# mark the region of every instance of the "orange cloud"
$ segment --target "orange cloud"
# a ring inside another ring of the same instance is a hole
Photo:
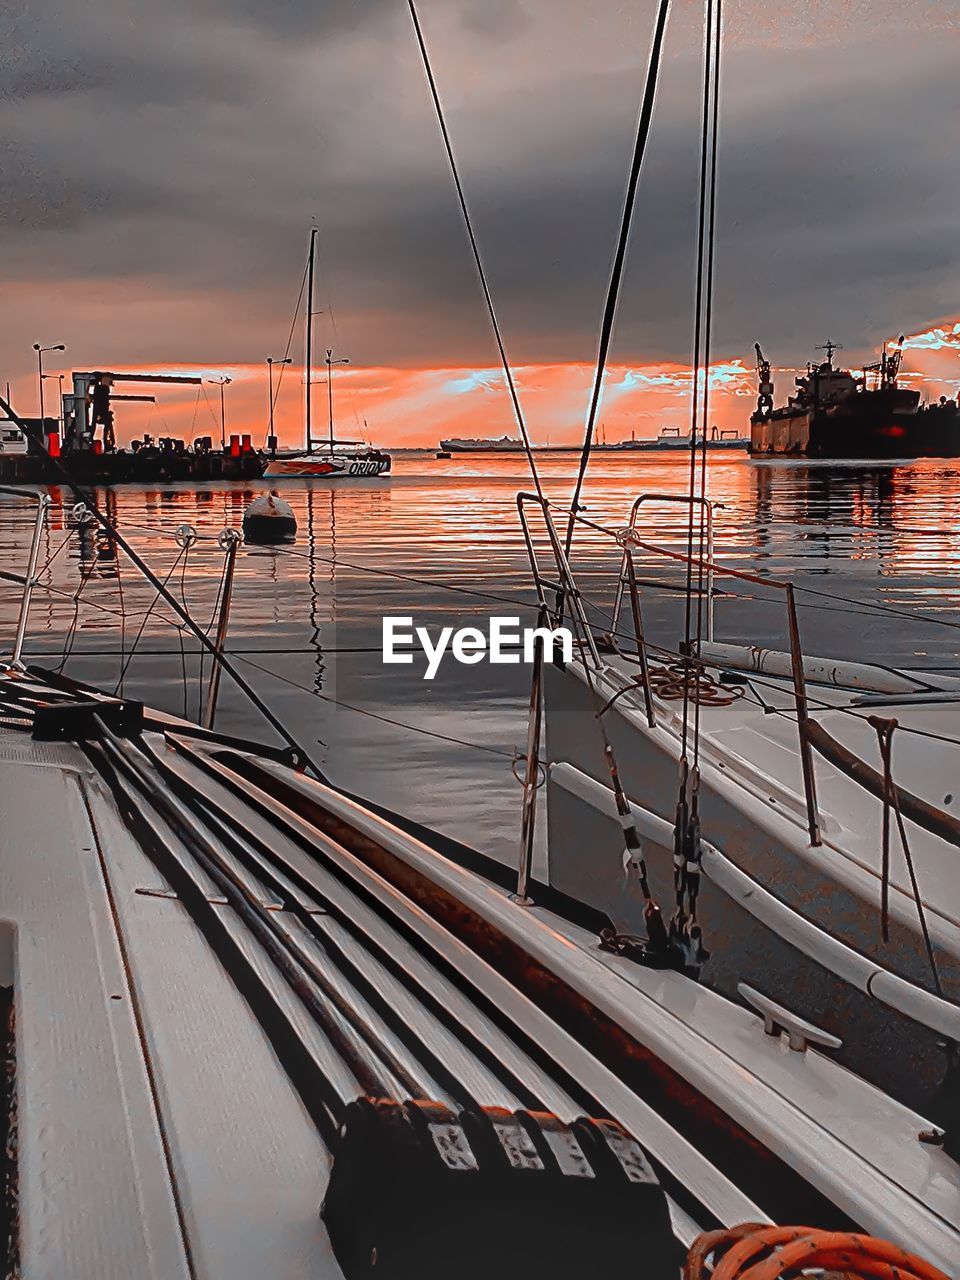
[[[518,434],[501,371],[495,368],[410,369],[351,365],[334,372],[335,429],[338,438],[365,438],[392,447],[435,447],[441,436]],[[156,395],[154,406],[123,401],[115,404],[118,438],[123,444],[142,434],[179,436],[189,440],[201,435],[220,436],[220,397],[214,378],[231,378],[225,392],[226,432],[248,432],[259,446],[267,434],[269,405],[266,370],[257,364],[202,368],[164,366],[116,368],[115,372],[196,374],[204,380],[197,386],[126,384],[119,389]],[[607,370],[600,419],[606,440],[655,435],[663,426],[689,426],[692,373],[688,367],[667,364],[654,366],[616,365]],[[531,438],[539,444],[579,444],[594,370],[580,363],[519,366],[514,373]],[[710,372],[710,421],[722,427],[745,424],[752,406],[753,372],[735,361],[713,366]],[[303,439],[304,371],[295,365],[275,372],[275,427],[284,445],[295,445]],[[313,383],[313,434],[322,437],[328,430],[328,401],[325,371],[321,368]],[[28,382],[17,389],[29,414],[35,412],[36,390]],[[55,382],[47,394],[54,400]]]
[[[367,438],[385,447],[434,447],[443,436],[492,436],[518,433],[500,369],[455,367],[416,369],[351,365],[334,371],[335,428],[338,438]],[[128,402],[116,404],[118,438],[123,444],[144,433],[192,438],[220,433],[220,392],[213,379],[230,377],[225,397],[227,433],[249,433],[258,447],[266,440],[268,417],[267,371],[262,364],[237,364],[219,367],[139,366],[142,373],[190,373],[202,377],[200,387],[164,385],[122,388],[156,394],[155,406]],[[656,435],[663,426],[689,428],[692,370],[680,363],[652,365],[615,364],[607,370],[599,420],[607,441]],[[579,444],[594,371],[588,364],[567,363],[519,365],[514,375],[531,437],[538,444]],[[957,390],[960,323],[946,322],[905,340],[904,379],[931,397]],[[717,362],[710,367],[709,425],[746,430],[756,392],[755,370],[740,359]],[[304,370],[295,365],[275,370],[275,426],[284,446],[295,446],[303,440]],[[322,366],[313,373],[313,431],[317,438],[326,435],[328,419],[326,373]],[[13,403],[29,414],[36,412],[36,378],[15,386]],[[793,387],[794,369],[775,369],[776,403],[782,403]],[[56,382],[48,382],[48,405],[55,400]]]

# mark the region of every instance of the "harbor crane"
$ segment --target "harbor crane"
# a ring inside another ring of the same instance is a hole
[[[901,333],[892,352],[887,353],[887,346],[885,342],[880,360],[863,366],[864,375],[874,372],[877,376],[877,390],[895,389],[902,359],[905,335]]]
[[[756,360],[758,383],[757,416],[763,419],[768,418],[773,410],[773,400],[774,386],[771,376],[771,368],[770,363],[765,357],[759,343],[755,343]]]
[[[112,390],[114,383],[158,384],[167,383],[199,385],[202,380],[199,376],[96,371],[92,372],[73,372],[72,377],[73,391],[63,396],[64,451],[89,451],[93,446],[98,426],[102,427],[104,449],[109,450],[115,447],[115,437],[112,402],[119,400],[128,401],[155,402],[155,396],[147,394],[115,394]]]

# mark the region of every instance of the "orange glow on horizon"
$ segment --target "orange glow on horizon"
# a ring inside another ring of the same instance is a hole
[[[351,365],[334,371],[335,433],[341,439],[367,438],[386,447],[435,447],[441,437],[519,435],[501,370],[494,368],[407,369]],[[259,364],[204,368],[167,365],[115,366],[114,372],[195,374],[204,378],[200,386],[129,385],[120,389],[156,394],[156,405],[118,402],[115,407],[118,440],[122,445],[143,434],[181,437],[189,441],[200,435],[220,436],[220,390],[213,380],[226,376],[232,380],[225,390],[226,434],[247,433],[262,447],[268,430],[267,371]],[[665,426],[689,429],[692,374],[688,366],[663,364],[654,367],[615,365],[607,370],[599,422],[605,440],[653,437]],[[578,444],[582,437],[584,416],[595,370],[584,364],[523,365],[513,370],[529,433],[536,444]],[[754,373],[737,360],[710,368],[710,425],[746,428],[754,395]],[[293,365],[274,372],[275,428],[283,446],[297,446],[304,438],[304,369]],[[312,430],[315,438],[325,438],[329,428],[326,371],[321,367],[313,375]],[[25,403],[27,414],[35,413],[36,390],[27,382],[18,387],[13,404]]]
[[[335,433],[339,439],[366,439],[385,447],[435,448],[441,437],[518,435],[502,373],[497,367],[393,368],[350,364],[334,370]],[[211,367],[147,363],[114,367],[116,372],[193,374],[204,378],[200,387],[157,384],[119,388],[156,395],[156,405],[120,401],[115,407],[118,440],[122,445],[144,434],[192,439],[208,434],[220,442],[220,389],[212,380],[225,376],[232,379],[225,392],[226,434],[249,433],[257,447],[263,447],[268,429],[267,372],[261,363]],[[654,437],[663,427],[690,428],[692,371],[678,362],[652,365],[615,364],[607,369],[598,423],[603,440]],[[529,432],[536,445],[579,445],[594,371],[585,363],[519,365],[514,373]],[[933,400],[940,394],[954,395],[959,378],[960,322],[946,321],[904,341],[903,381]],[[739,358],[711,365],[708,426],[747,432],[756,397],[756,375],[752,364]],[[304,437],[304,369],[299,366],[274,367],[275,427],[283,447],[296,447]],[[329,427],[326,369],[313,370],[313,437],[323,439]],[[13,387],[13,406],[28,417],[37,413],[36,377],[20,379]],[[794,369],[774,369],[776,404],[782,404],[793,389]],[[47,381],[49,414],[56,398],[56,381]]]

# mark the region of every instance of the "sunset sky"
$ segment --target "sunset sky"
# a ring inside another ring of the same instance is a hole
[[[34,342],[68,345],[46,359],[50,372],[100,368],[228,375],[227,426],[263,438],[267,414],[265,357],[284,355],[312,219],[320,230],[317,343],[352,361],[335,375],[339,434],[355,435],[364,419],[378,444],[434,444],[441,434],[502,434],[513,424],[403,0],[43,0],[6,0],[0,15],[0,142],[2,185],[0,372],[22,413],[37,412]],[[827,337],[844,344],[844,361],[856,366],[901,331],[911,336],[903,366],[926,394],[954,393],[960,378],[957,122],[960,109],[955,9],[929,0],[759,4],[726,5],[718,223],[713,422],[743,426],[754,403],[753,344],[758,338],[777,369],[777,401]],[[540,443],[579,439],[651,32],[653,0],[597,5],[581,0],[420,0],[421,15],[531,431]],[[601,416],[611,440],[689,421],[701,4],[675,0],[650,152],[641,185],[624,295]],[[217,434],[219,390],[159,389],[157,406],[118,406],[119,434]],[[302,432],[302,368],[290,366],[276,403],[282,438],[294,444]],[[326,421],[326,386],[314,387],[316,422]],[[303,359],[299,330],[290,353]]]

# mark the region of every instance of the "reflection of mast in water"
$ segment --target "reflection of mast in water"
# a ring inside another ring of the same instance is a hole
[[[109,522],[108,526],[100,532],[97,543],[97,561],[104,565],[100,576],[107,577],[118,576],[118,549],[114,533],[118,521],[117,498],[115,490],[107,488],[103,495],[105,514]]]
[[[767,558],[772,541],[771,523],[773,518],[772,485],[771,468],[762,465],[754,467],[755,485],[755,510],[756,552],[757,558]]]
[[[326,665],[321,636],[321,624],[318,614],[319,595],[317,577],[316,552],[316,491],[312,485],[307,486],[308,589],[310,598],[309,613],[310,634],[309,641],[314,650],[315,672],[313,682],[314,691],[320,694],[323,690]],[[335,486],[328,489],[330,500],[330,568],[331,598],[335,599],[336,516],[335,511]]]

